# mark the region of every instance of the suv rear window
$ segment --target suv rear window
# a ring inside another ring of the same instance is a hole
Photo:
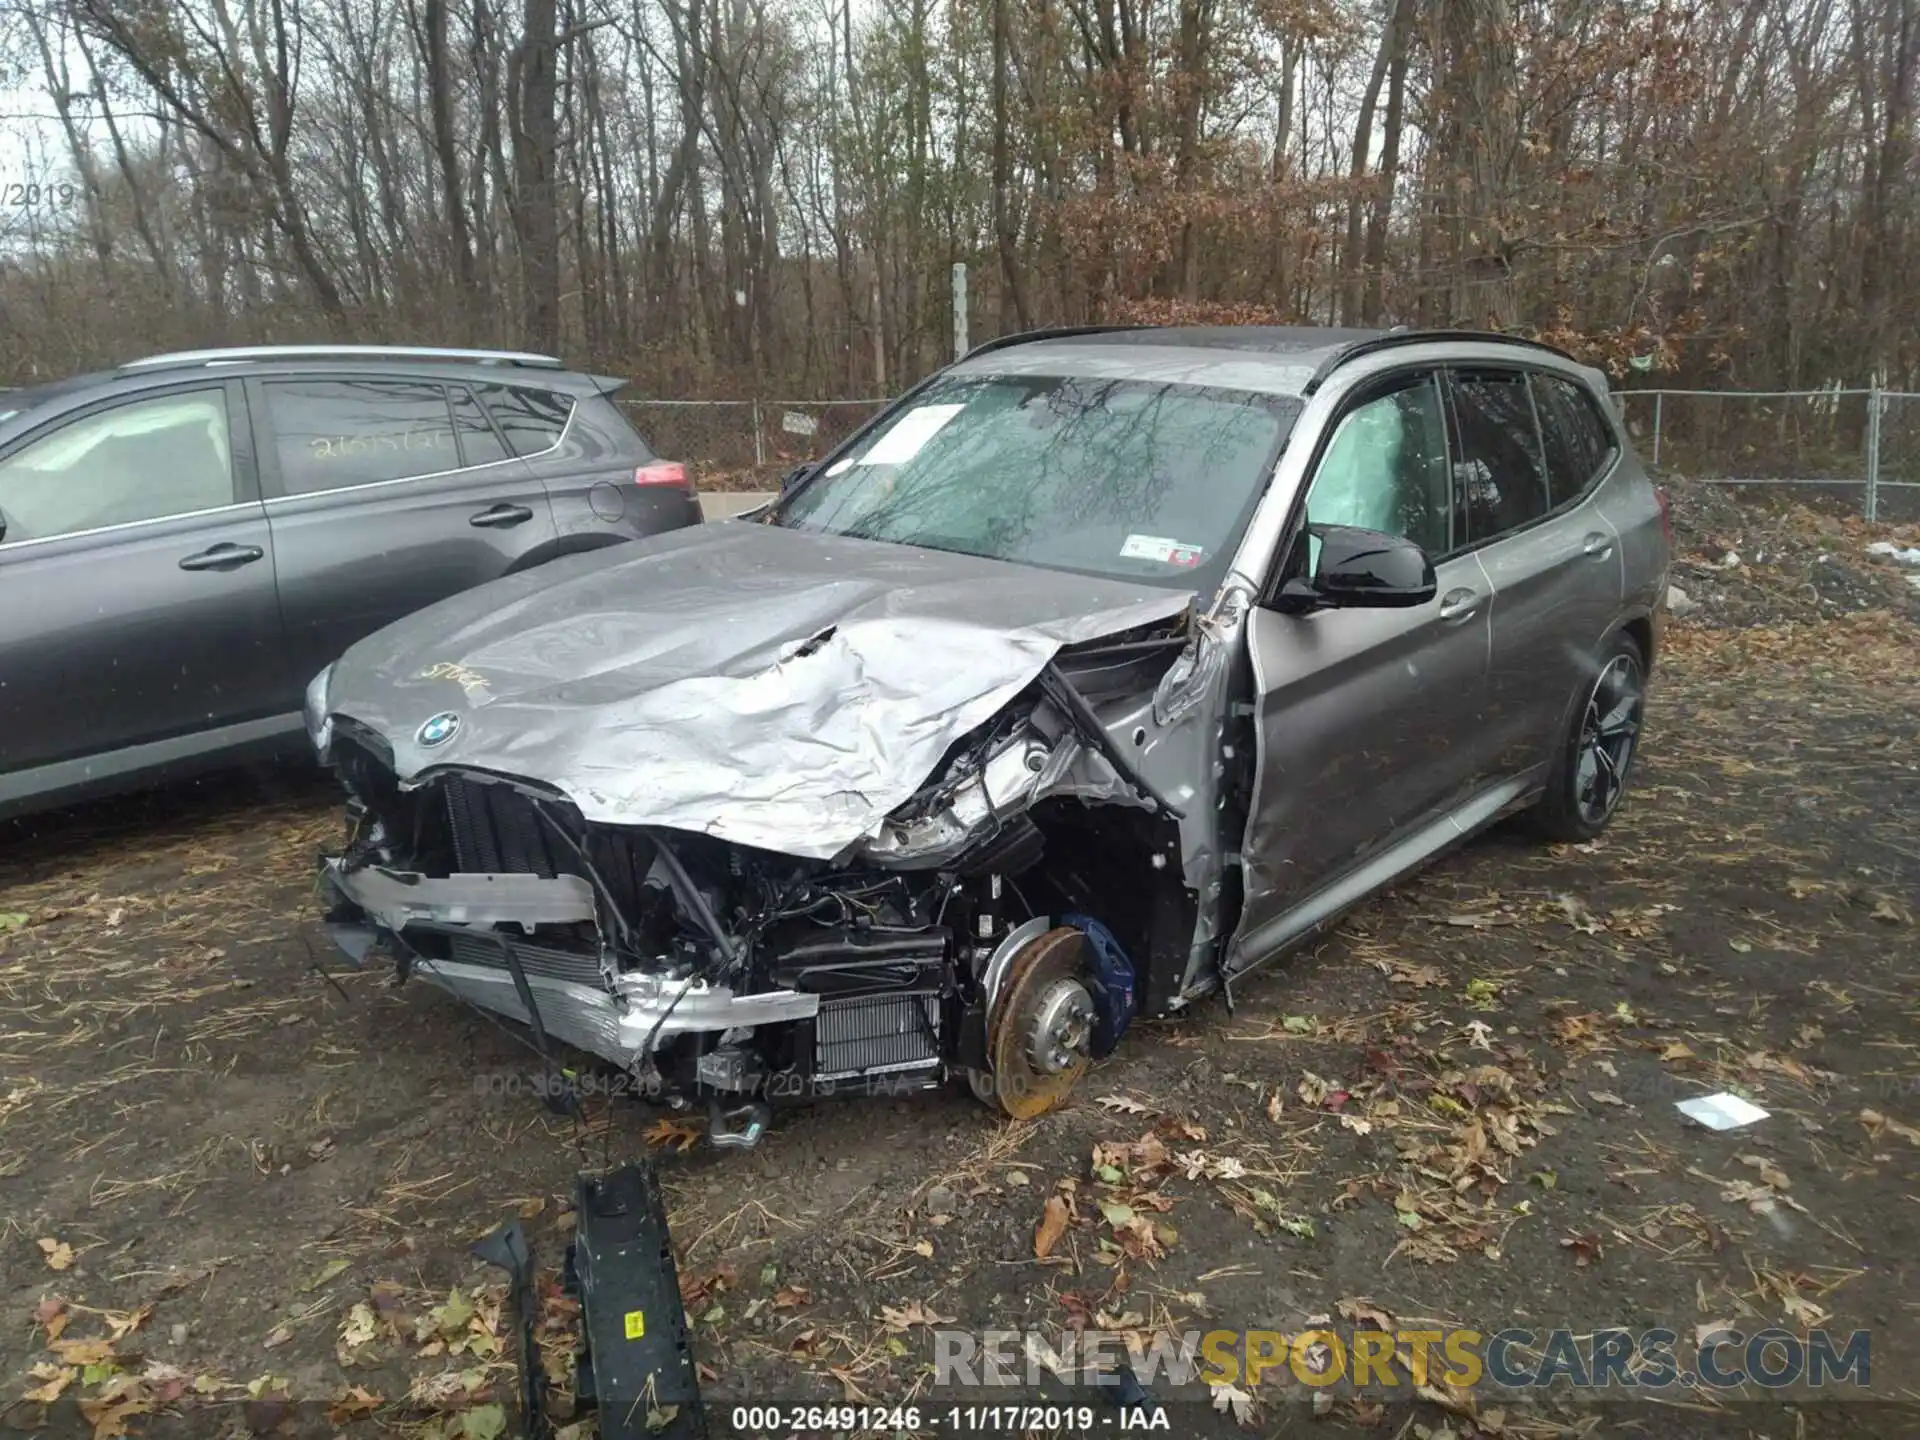
[[[280,475],[286,494],[310,494],[455,470],[461,465],[445,388],[437,383],[390,380],[296,380],[267,382],[264,387],[273,428]]]
[[[524,459],[552,448],[564,432],[573,407],[571,398],[562,394],[519,387],[491,385],[479,387],[479,395],[515,454]]]

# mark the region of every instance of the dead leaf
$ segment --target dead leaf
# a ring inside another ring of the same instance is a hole
[[[1365,1297],[1343,1298],[1336,1302],[1335,1311],[1343,1318],[1363,1328],[1390,1333],[1396,1330],[1396,1321],[1370,1299]]]
[[[383,1403],[383,1397],[360,1386],[353,1386],[330,1402],[328,1413],[329,1420],[336,1424],[343,1424],[371,1415]]]
[[[1577,1267],[1584,1268],[1602,1258],[1603,1251],[1598,1233],[1577,1234],[1561,1239],[1560,1244],[1572,1253]]]
[[[75,1339],[53,1341],[46,1347],[64,1364],[82,1367],[112,1363],[116,1358],[109,1343],[101,1339]]]
[[[1784,1190],[1790,1187],[1790,1179],[1786,1174],[1765,1157],[1755,1154],[1743,1154],[1736,1157],[1739,1162],[1758,1171],[1763,1181],[1771,1187],[1778,1190]]]
[[[1877,1139],[1883,1130],[1889,1132],[1915,1146],[1920,1146],[1920,1130],[1892,1119],[1873,1109],[1863,1109],[1859,1114],[1859,1120],[1868,1131],[1870,1138]]]
[[[329,1261],[312,1277],[299,1287],[302,1293],[309,1293],[319,1288],[349,1269],[350,1261],[344,1258],[336,1258]]]
[[[1596,1102],[1604,1105],[1616,1107],[1625,1107],[1627,1103],[1618,1095],[1608,1091],[1600,1090],[1589,1091],[1591,1098]]]
[[[771,1299],[775,1309],[788,1309],[811,1304],[811,1294],[809,1288],[793,1285],[787,1285],[779,1288]]]
[[[671,1146],[677,1153],[686,1153],[700,1138],[702,1133],[697,1126],[661,1117],[643,1133],[643,1137],[649,1145],[657,1147]]]
[[[1214,1384],[1209,1386],[1213,1410],[1229,1415],[1236,1421],[1243,1424],[1251,1422],[1254,1410],[1254,1398],[1251,1393],[1230,1384]]]
[[[339,1343],[341,1351],[350,1352],[372,1342],[378,1332],[378,1321],[372,1306],[363,1300],[353,1305],[342,1322]]]
[[[282,1346],[292,1340],[292,1331],[287,1325],[281,1325],[275,1327],[268,1335],[263,1342],[263,1348],[272,1349]]]
[[[1677,1061],[1690,1060],[1698,1057],[1684,1042],[1674,1041],[1666,1045],[1662,1050],[1659,1058],[1663,1061]]]
[[[111,1342],[116,1342],[137,1330],[151,1317],[153,1308],[150,1304],[128,1311],[104,1311],[100,1313],[108,1329],[107,1339]]]
[[[114,1440],[127,1434],[127,1422],[134,1417],[152,1412],[152,1403],[145,1395],[134,1393],[107,1399],[80,1399],[79,1404],[80,1413],[93,1425],[93,1440]]]
[[[50,1297],[42,1300],[33,1312],[33,1320],[45,1330],[46,1341],[49,1345],[60,1337],[72,1318],[67,1312],[66,1300],[56,1297]]]
[[[45,1258],[45,1262],[50,1269],[57,1271],[64,1271],[71,1268],[75,1260],[75,1253],[67,1243],[53,1238],[40,1238],[37,1243]]]
[[[882,1319],[889,1330],[904,1331],[916,1325],[932,1327],[954,1324],[954,1317],[942,1317],[918,1300],[912,1300],[902,1307],[881,1306]]]
[[[1067,1228],[1069,1217],[1067,1206],[1061,1197],[1056,1194],[1047,1196],[1043,1209],[1043,1215],[1035,1227],[1033,1244],[1035,1259],[1045,1259],[1050,1255]]]
[[[1910,924],[1911,916],[1905,909],[1888,896],[1881,895],[1876,898],[1876,902],[1870,913],[1870,918],[1892,924]]]
[[[76,1368],[69,1366],[58,1366],[40,1362],[31,1367],[30,1374],[44,1383],[22,1393],[21,1399],[26,1402],[52,1405],[80,1373]]]
[[[1276,1123],[1281,1119],[1284,1106],[1284,1096],[1282,1090],[1277,1087],[1270,1092],[1266,1104],[1266,1113],[1269,1120]]]
[[[1122,1095],[1115,1094],[1101,1097],[1095,1102],[1103,1108],[1113,1112],[1138,1115],[1151,1113],[1150,1107],[1137,1099]]]

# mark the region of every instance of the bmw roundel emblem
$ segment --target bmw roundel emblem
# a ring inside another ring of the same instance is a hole
[[[430,748],[440,746],[453,738],[460,728],[460,716],[454,712],[440,712],[430,717],[421,724],[416,733],[416,739],[421,746]]]

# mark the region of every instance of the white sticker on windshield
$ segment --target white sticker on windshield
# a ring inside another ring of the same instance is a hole
[[[1145,560],[1182,567],[1196,566],[1202,561],[1204,548],[1167,538],[1140,534],[1129,534],[1119,551],[1122,558]]]
[[[948,424],[964,407],[963,403],[918,407],[900,418],[860,459],[860,463],[867,466],[900,464],[912,459],[938,431]]]

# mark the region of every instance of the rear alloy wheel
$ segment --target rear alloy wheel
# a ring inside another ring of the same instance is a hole
[[[1543,838],[1559,842],[1581,842],[1593,839],[1604,829],[1617,809],[1627,784],[1644,716],[1645,672],[1641,650],[1631,638],[1622,634],[1601,657],[1599,668],[1556,759],[1545,794],[1531,815],[1533,827]]]

